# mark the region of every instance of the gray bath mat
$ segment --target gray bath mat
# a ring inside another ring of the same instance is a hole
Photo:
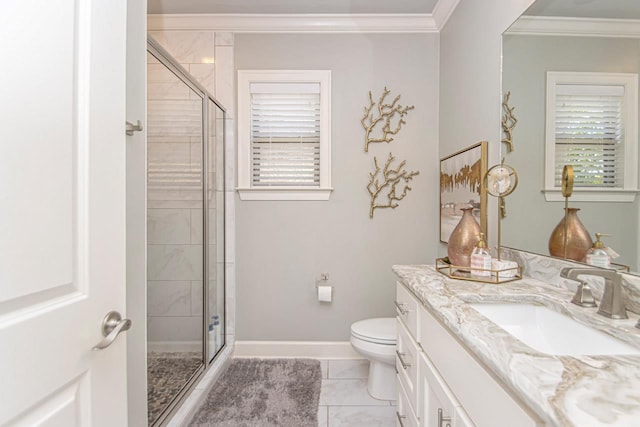
[[[321,370],[319,361],[306,359],[234,359],[205,399],[190,425],[196,427],[212,426],[221,427],[269,427],[273,426],[298,427],[316,427],[318,406],[321,386]]]

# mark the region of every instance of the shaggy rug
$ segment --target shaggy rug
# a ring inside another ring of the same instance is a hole
[[[317,427],[317,415],[321,384],[321,370],[319,361],[306,359],[234,359],[205,399],[189,426],[196,427],[212,426],[221,427],[269,427],[273,426],[296,427]]]

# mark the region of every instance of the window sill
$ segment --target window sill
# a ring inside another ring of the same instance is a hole
[[[272,188],[236,188],[241,201],[328,201],[334,188]]]
[[[570,198],[571,201],[586,202],[634,202],[637,194],[640,190],[636,189],[595,190],[578,189],[574,189],[571,197]],[[564,198],[560,189],[555,188],[553,189],[546,189],[540,190],[544,193],[546,201],[564,201]]]

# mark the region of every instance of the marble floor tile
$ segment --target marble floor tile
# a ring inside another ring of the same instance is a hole
[[[367,379],[327,379],[322,381],[320,400],[320,405],[327,405],[331,406],[335,405],[366,406],[385,406],[389,407],[389,401],[379,400],[373,398],[368,394],[366,386]]]
[[[390,406],[383,406],[379,407],[373,406],[330,406],[328,409],[328,427],[391,427],[395,426],[395,408]]]
[[[369,362],[368,360],[363,359],[361,360],[329,360],[328,378],[335,379],[364,379],[368,378]]]
[[[328,407],[326,406],[319,406],[318,411],[318,427],[328,427]]]
[[[322,376],[323,381],[328,378],[328,368],[329,360],[320,360]]]

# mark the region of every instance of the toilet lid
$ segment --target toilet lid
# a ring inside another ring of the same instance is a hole
[[[351,331],[352,335],[365,341],[383,344],[396,344],[396,318],[374,318],[372,319],[367,319],[356,322],[351,325]]]

